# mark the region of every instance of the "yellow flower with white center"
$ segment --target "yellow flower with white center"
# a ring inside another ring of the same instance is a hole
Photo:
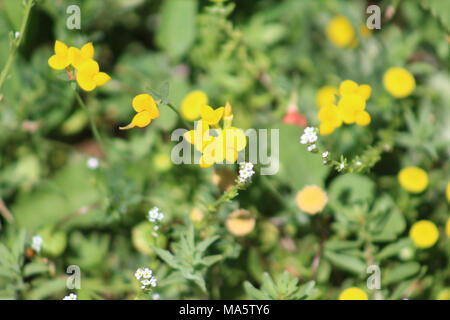
[[[94,90],[98,86],[103,86],[111,79],[109,75],[103,72],[99,72],[99,66],[97,62],[93,60],[88,60],[82,64],[79,68],[77,72],[76,77],[77,82],[82,89],[86,91],[90,91]]]
[[[144,127],[150,124],[152,120],[157,119],[160,115],[155,101],[153,97],[148,94],[140,94],[135,96],[132,102],[132,106],[137,113],[133,118],[131,123],[125,127],[121,127],[118,129],[123,130],[130,129],[136,127]]]
[[[398,179],[401,186],[406,190],[412,193],[419,193],[425,190],[428,184],[428,176],[426,172],[422,169],[417,167],[408,167],[400,170],[398,174]]]
[[[437,242],[439,235],[438,229],[434,223],[428,220],[421,220],[415,223],[414,223],[410,230],[409,235],[413,242],[416,247],[421,248],[428,248],[432,246]]]
[[[208,125],[213,126],[217,125],[218,123],[221,119],[224,113],[224,107],[221,107],[214,110],[213,108],[207,105],[202,105],[200,110],[201,114],[202,120],[208,124]]]
[[[334,105],[336,101],[336,96],[338,93],[338,88],[332,86],[327,85],[322,87],[317,91],[315,98],[316,105],[320,108],[330,105]]]
[[[383,78],[383,82],[384,86],[389,93],[396,98],[403,98],[409,96],[413,91],[415,87],[415,80],[411,73],[404,68],[396,67],[392,67],[387,70]]]
[[[311,185],[305,187],[299,191],[296,197],[296,202],[298,207],[303,211],[309,214],[315,214],[322,211],[327,203],[328,199],[326,192],[319,187],[315,185]]]
[[[255,218],[251,215],[249,211],[245,210],[236,210],[230,214],[227,219],[225,223],[226,227],[230,233],[236,236],[244,236],[250,233],[254,229],[255,225]]]
[[[71,58],[69,54],[69,49],[66,44],[60,41],[56,40],[54,47],[55,54],[49,58],[48,63],[50,67],[57,70],[61,70],[67,68],[71,63]]]
[[[74,47],[70,47],[69,50],[69,55],[71,62],[71,63],[74,67],[74,68],[78,70],[81,66],[84,63],[94,58],[94,48],[91,42],[90,42],[86,44],[80,49]]]
[[[350,22],[346,17],[342,16],[337,16],[330,21],[326,27],[326,34],[329,40],[337,46],[341,48],[348,47],[352,47],[355,43],[356,38],[355,37],[355,32],[353,27]]]
[[[203,91],[197,90],[188,94],[183,100],[181,106],[181,114],[186,120],[193,121],[199,118],[201,114],[201,106],[208,104],[208,97]]]
[[[367,294],[363,290],[356,287],[350,287],[341,292],[338,299],[341,300],[368,300],[368,298]]]

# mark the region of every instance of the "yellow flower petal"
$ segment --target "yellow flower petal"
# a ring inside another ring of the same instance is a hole
[[[328,105],[334,105],[336,100],[336,96],[338,93],[338,88],[337,88],[333,86],[325,86],[320,88],[316,94],[315,100],[316,104],[319,108],[321,108]]]
[[[211,107],[207,105],[202,105],[201,108],[201,114],[202,120],[209,124],[210,125],[215,125],[219,122],[223,115],[224,111],[224,107],[221,107],[215,110]]]
[[[57,70],[61,70],[64,69],[70,65],[70,62],[68,57],[66,56],[62,56],[54,55],[49,58],[48,63],[50,67]]]
[[[181,113],[184,118],[190,121],[194,121],[200,117],[200,112],[201,106],[208,103],[208,98],[206,94],[202,91],[197,90],[190,93],[183,99],[181,106]]]
[[[364,98],[364,100],[368,100],[370,98],[371,92],[371,86],[363,84],[364,85],[360,85],[357,90],[356,93]]]
[[[134,126],[141,127],[141,128],[146,126],[150,124],[152,119],[151,118],[150,112],[146,111],[142,111],[142,112],[137,113],[132,120],[132,125]]]
[[[223,130],[222,134],[224,135],[225,140],[226,144],[226,148],[232,148],[238,150],[236,151],[240,151],[242,150],[246,147],[246,143],[247,143],[245,134],[242,130],[235,127],[231,127]]]
[[[341,96],[348,94],[353,94],[357,92],[358,88],[358,84],[351,80],[346,80],[342,82],[341,82],[339,90]]]
[[[93,60],[87,60],[81,65],[78,71],[78,73],[81,73],[87,76],[91,76],[93,78],[98,72],[99,74],[99,66],[97,62]]]
[[[94,57],[94,48],[92,43],[90,42],[86,44],[81,48],[81,53],[84,58],[87,59],[93,59]]]
[[[107,74],[103,72],[100,72],[94,76],[94,80],[97,86],[102,86],[106,84],[106,83],[110,81],[111,77]]]
[[[351,46],[354,42],[355,38],[355,32],[350,22],[346,17],[342,16],[337,16],[330,21],[326,27],[326,34],[329,40],[339,47],[347,47]]]
[[[322,122],[319,128],[321,136],[322,135],[328,135],[335,131],[335,126],[330,122]]]
[[[403,98],[409,96],[413,91],[415,87],[415,80],[411,73],[405,69],[397,67],[392,68],[388,69],[383,78],[383,82],[386,89],[391,95],[397,98]]]
[[[60,41],[56,40],[55,42],[54,49],[56,55],[60,56],[64,56],[68,55],[68,49],[67,45]]]
[[[151,95],[147,94],[140,94],[136,96],[135,96],[132,102],[133,107],[136,112],[140,112],[144,110],[148,111],[150,113],[151,119],[155,119],[159,117],[160,114],[155,101],[153,97]]]
[[[356,123],[361,126],[365,126],[371,123],[371,118],[368,112],[364,111],[358,111],[356,115]]]
[[[82,89],[86,91],[91,91],[95,89],[96,88],[96,84],[94,80],[93,81],[93,77],[88,74],[85,74],[78,72],[76,78],[77,82]]]

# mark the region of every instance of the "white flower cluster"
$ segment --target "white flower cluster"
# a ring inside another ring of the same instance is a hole
[[[164,214],[162,213],[158,207],[153,207],[148,213],[148,217],[149,221],[156,224],[156,223],[160,222],[164,218]],[[159,235],[155,232],[158,231],[159,230],[159,226],[157,225],[155,225],[154,227],[155,233],[154,231],[153,236],[157,237]]]
[[[240,183],[244,183],[248,182],[255,173],[254,169],[253,171],[254,166],[252,163],[248,162],[246,163],[240,163],[239,166],[240,167],[239,174],[239,181]]]
[[[322,153],[323,162],[325,165],[328,161],[329,152],[327,151],[326,151]]]
[[[303,134],[300,138],[300,143],[303,144],[313,144],[315,150],[315,144],[314,144],[317,140],[318,139],[316,131],[317,130],[313,127],[308,127],[304,129],[304,133]],[[309,148],[308,147],[308,151],[310,151],[313,149],[309,150]]]
[[[70,295],[64,297],[63,300],[78,300],[78,298],[76,294],[72,293],[68,294]]]
[[[43,238],[40,236],[38,235],[36,235],[32,237],[32,249],[38,253],[41,251],[42,244],[43,242]]]
[[[143,268],[138,268],[135,273],[136,280],[140,280],[141,284],[141,289],[145,289],[148,287],[146,286],[156,287],[157,283],[157,278],[152,275],[152,271],[148,268],[142,269]]]

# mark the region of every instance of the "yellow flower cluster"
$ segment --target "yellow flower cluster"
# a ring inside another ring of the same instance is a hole
[[[109,75],[100,71],[98,63],[94,60],[94,48],[92,43],[87,43],[80,49],[73,47],[69,47],[62,42],[56,40],[54,47],[55,54],[49,58],[48,63],[51,68],[58,70],[67,69],[68,73],[72,76],[70,67],[72,66],[76,71],[76,81],[83,90],[88,91],[92,91],[98,86],[103,86],[111,79]]]
[[[200,91],[194,91],[187,96],[183,101],[181,109],[182,114],[186,119],[195,120],[200,116],[201,118],[196,124],[196,128],[185,133],[184,138],[190,143],[194,145],[195,149],[201,152],[200,167],[204,168],[210,167],[215,163],[222,163],[225,159],[228,164],[236,162],[239,151],[243,150],[246,146],[246,137],[244,132],[240,129],[231,126],[233,117],[231,104],[227,103],[225,107],[214,109],[206,104],[208,100],[206,94]],[[219,128],[219,123],[223,118],[223,128]]]
[[[365,111],[366,103],[371,94],[371,87],[365,84],[359,85],[351,80],[345,80],[340,85],[339,89],[331,86],[326,86],[320,89],[316,96],[316,102],[319,107],[318,117],[321,123],[320,126],[320,135],[326,135],[330,134],[336,129],[342,125],[342,123],[349,124],[355,123],[361,126],[366,126],[371,122],[371,118],[368,112]],[[336,96],[338,93],[340,97],[336,107]]]

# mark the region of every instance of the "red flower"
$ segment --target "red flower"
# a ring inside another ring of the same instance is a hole
[[[283,123],[287,124],[296,125],[304,128],[305,127],[307,126],[307,122],[306,117],[298,112],[297,107],[293,106],[289,106],[287,110],[286,114],[283,118]]]

